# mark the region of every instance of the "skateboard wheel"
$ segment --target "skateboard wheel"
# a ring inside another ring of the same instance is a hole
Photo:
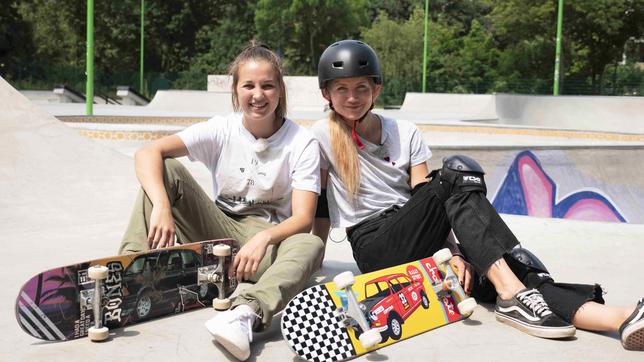
[[[470,297],[470,298],[465,299],[458,303],[458,309],[461,315],[468,316],[471,314],[477,305],[475,299]]]
[[[212,254],[216,256],[227,256],[231,255],[231,248],[229,245],[223,244],[219,244],[214,246],[213,245]]]
[[[336,275],[333,279],[334,284],[335,282],[335,287],[340,290],[342,290],[348,287],[351,287],[355,282],[355,278],[352,272],[351,271],[347,271]]]
[[[359,340],[362,345],[365,349],[368,349],[375,346],[376,345],[381,342],[381,333],[374,329],[370,329],[360,335]]]
[[[109,329],[106,327],[97,328],[95,327],[90,327],[88,330],[88,337],[89,337],[91,341],[101,341],[106,340],[109,334]]]
[[[229,298],[224,299],[214,298],[212,304],[213,302],[213,308],[216,310],[226,310],[230,308],[231,302]]]
[[[446,248],[444,248],[434,253],[433,258],[437,265],[438,264],[442,264],[449,261],[452,258],[452,254],[450,250]]]
[[[109,269],[105,266],[100,265],[96,265],[87,269],[88,275],[89,278],[93,280],[102,280],[107,278],[108,276]]]

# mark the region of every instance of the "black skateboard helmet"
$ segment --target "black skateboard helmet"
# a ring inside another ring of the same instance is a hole
[[[363,42],[356,40],[342,40],[334,43],[325,49],[320,58],[318,65],[318,79],[320,89],[324,88],[327,82],[334,79],[365,76],[373,78],[376,84],[382,84],[382,76],[379,61],[375,52],[370,46]]]

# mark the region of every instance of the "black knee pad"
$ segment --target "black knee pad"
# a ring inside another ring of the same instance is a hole
[[[484,174],[482,167],[473,159],[467,156],[463,155],[454,155],[443,158],[443,167],[454,171],[469,172],[473,172],[477,173]]]
[[[484,172],[482,168],[476,161],[469,157],[462,155],[453,155],[443,159],[443,166],[439,173],[441,180],[448,182],[451,186],[451,193],[468,192],[481,192],[485,195],[487,190],[484,179]]]
[[[538,257],[528,250],[519,246],[511,250],[510,254],[517,260],[524,264],[533,268],[538,269],[543,272],[548,272],[548,271],[544,264],[540,261]]]

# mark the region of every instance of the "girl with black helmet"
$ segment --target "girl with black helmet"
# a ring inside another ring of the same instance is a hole
[[[318,67],[319,86],[331,110],[328,118],[319,121],[311,128],[321,147],[321,176],[323,192],[319,201],[314,232],[325,241],[330,227],[345,227],[353,250],[353,255],[361,272],[368,272],[426,257],[444,247],[450,247],[454,256],[452,261],[458,270],[459,278],[465,289],[480,299],[486,294],[496,296],[496,315],[498,320],[533,335],[548,338],[571,337],[575,332],[574,324],[581,328],[595,330],[615,330],[633,319],[638,320],[638,327],[631,329],[636,335],[644,330],[644,320],[637,316],[637,310],[644,309],[644,302],[640,301],[635,313],[629,318],[632,309],[603,306],[602,291],[598,285],[576,285],[555,283],[542,267],[525,265],[510,254],[518,241],[496,212],[485,196],[484,172],[475,161],[465,156],[453,156],[445,159],[442,168],[429,174],[427,163],[431,153],[417,127],[406,121],[394,120],[371,112],[383,83],[378,57],[371,47],[357,40],[343,40],[330,45],[321,55]],[[454,233],[461,243],[455,244]],[[622,335],[622,343],[630,337]]]

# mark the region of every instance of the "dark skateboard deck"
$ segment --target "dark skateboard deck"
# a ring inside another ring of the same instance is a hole
[[[102,281],[101,304],[102,325],[110,329],[118,328],[154,318],[212,305],[212,300],[219,296],[218,284],[206,282],[197,276],[201,272],[211,271],[219,266],[220,260],[224,261],[222,268],[227,269],[239,249],[239,243],[231,238],[198,242],[131,254],[98,259],[56,268],[39,273],[27,281],[18,294],[15,306],[15,314],[18,322],[25,332],[37,338],[52,341],[71,340],[87,336],[89,327],[94,326],[94,313],[92,307],[95,283],[88,275],[88,267],[99,265],[107,267],[107,278]],[[230,296],[237,286],[237,280],[223,276],[224,296]],[[214,246],[221,244],[230,246],[231,255],[223,257],[214,256],[212,252]]]

